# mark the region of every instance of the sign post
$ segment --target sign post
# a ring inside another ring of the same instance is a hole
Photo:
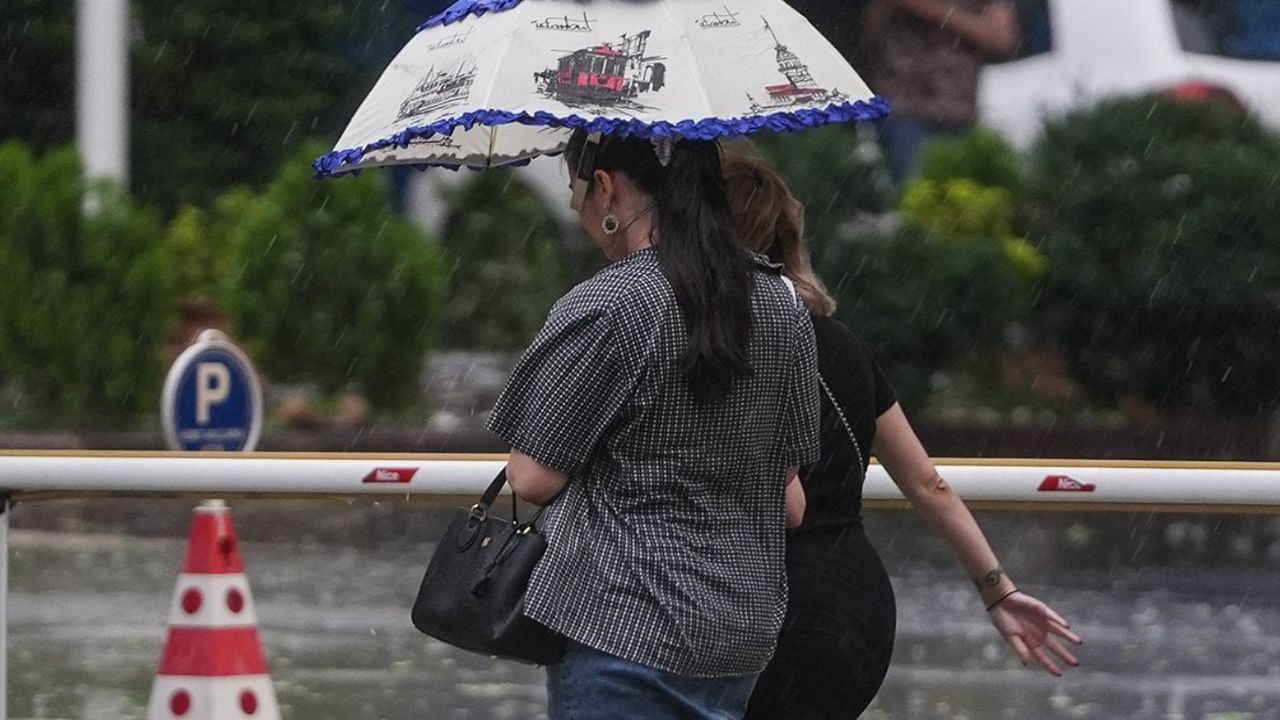
[[[167,375],[162,397],[162,416],[167,444],[170,450],[250,452],[257,447],[263,419],[262,391],[255,371],[247,356],[231,343],[221,331],[205,330],[177,359]]]

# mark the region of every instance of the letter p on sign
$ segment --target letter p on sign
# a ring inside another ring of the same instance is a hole
[[[201,362],[197,367],[196,400],[196,420],[198,424],[207,425],[210,421],[210,410],[212,406],[225,402],[229,395],[231,383],[230,372],[224,364],[213,362]]]
[[[261,428],[263,412],[261,388],[252,365],[246,356],[218,330],[205,330],[175,361],[166,377],[161,407],[166,443],[171,450],[240,452],[255,450]]]

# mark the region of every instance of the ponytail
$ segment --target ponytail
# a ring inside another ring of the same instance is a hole
[[[785,276],[792,280],[810,312],[821,317],[831,316],[836,311],[836,302],[813,269],[805,233],[805,208],[796,198],[782,176],[759,159],[736,153],[725,158],[724,169],[729,200],[741,241],[748,250],[768,256],[770,260],[783,266]]]
[[[752,261],[737,239],[726,191],[718,142],[683,140],[674,145],[669,162],[663,167],[651,141],[633,137],[605,136],[595,158],[595,169],[622,172],[653,199],[656,219],[656,247],[661,268],[671,286],[689,339],[680,365],[694,398],[710,402],[722,400],[738,381],[750,375],[751,295],[755,273]],[[565,151],[571,167],[577,167],[586,141],[586,134],[578,130]]]

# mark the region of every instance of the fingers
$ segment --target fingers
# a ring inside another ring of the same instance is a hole
[[[1031,657],[1031,652],[1021,637],[1017,635],[1006,635],[1006,639],[1013,649],[1021,662],[1025,666],[1029,664]]]
[[[1078,667],[1079,663],[1076,657],[1069,651],[1053,636],[1050,636],[1045,638],[1045,643],[1044,647],[1048,647],[1050,651],[1065,663],[1071,667]]]
[[[1078,668],[1079,662],[1075,655],[1067,649],[1063,641],[1076,645],[1083,645],[1083,639],[1069,628],[1069,624],[1064,618],[1043,602],[1029,596],[1021,595],[1012,599],[1020,601],[1005,603],[996,609],[993,620],[1024,666],[1029,666],[1031,659],[1054,677],[1061,677],[1064,673],[1059,663]]]
[[[1047,605],[1043,605],[1044,611],[1049,620],[1060,625],[1065,628],[1069,628],[1070,624],[1060,615],[1050,607]]]
[[[1070,628],[1070,623],[1047,604],[1040,600],[1031,596],[1022,593],[1025,599],[1029,600],[1033,604],[1044,614],[1047,619],[1060,625],[1065,628]]]
[[[1032,659],[1047,672],[1060,678],[1064,673],[1057,663],[1061,662],[1071,667],[1079,667],[1079,662],[1075,655],[1066,648],[1058,638],[1081,644],[1081,640],[1075,633],[1050,622],[1050,634],[1035,633],[1028,635],[1009,633],[1005,638],[1017,655],[1024,666],[1029,666]]]
[[[1055,622],[1051,622],[1048,626],[1048,631],[1052,634],[1064,639],[1076,645],[1082,645],[1083,641],[1081,637],[1068,629],[1064,624],[1059,624]]]
[[[1048,672],[1056,677],[1061,677],[1063,674],[1059,667],[1055,664],[1046,647],[1042,645],[1034,648],[1031,652],[1036,661]]]

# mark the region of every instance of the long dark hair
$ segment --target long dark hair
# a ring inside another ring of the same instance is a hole
[[[737,239],[726,191],[720,146],[716,141],[677,141],[666,166],[659,161],[654,145],[646,138],[603,136],[593,162],[594,169],[623,173],[644,192],[653,197],[656,234],[655,243],[661,267],[672,289],[689,337],[681,365],[694,398],[714,402],[726,396],[736,382],[752,373],[748,349],[751,330],[751,296],[754,274],[753,263]],[[578,171],[588,137],[584,131],[575,132],[565,152],[571,171]]]

